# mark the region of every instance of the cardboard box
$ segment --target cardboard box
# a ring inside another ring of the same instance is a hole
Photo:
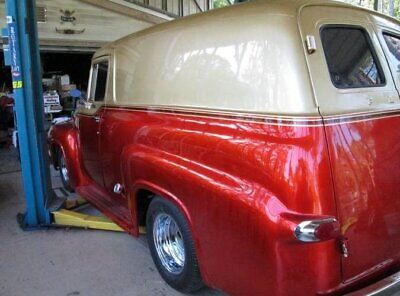
[[[73,89],[76,89],[76,84],[69,84],[67,85],[62,85],[62,91],[69,91]]]
[[[60,83],[62,87],[66,85],[70,85],[70,78],[68,74],[64,75],[63,74],[60,78]]]

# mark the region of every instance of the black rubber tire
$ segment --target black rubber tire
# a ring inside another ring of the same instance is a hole
[[[151,202],[148,209],[146,219],[146,227],[148,244],[150,249],[153,260],[161,276],[170,286],[179,291],[185,293],[191,293],[202,289],[204,286],[201,276],[192,236],[189,226],[185,218],[178,208],[174,204],[169,201],[159,197],[154,197]],[[182,235],[185,251],[185,263],[182,272],[179,274],[174,274],[170,272],[163,266],[156,250],[156,249],[153,237],[153,227],[155,219],[160,213],[165,213],[171,216],[175,221],[179,228]]]
[[[58,155],[58,167],[60,175],[61,180],[64,188],[69,192],[74,192],[74,188],[71,185],[70,180],[66,180],[62,172],[62,167],[65,162],[63,152],[59,148],[57,153]]]

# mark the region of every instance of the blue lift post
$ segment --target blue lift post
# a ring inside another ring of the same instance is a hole
[[[25,230],[51,225],[80,227],[116,231],[123,231],[120,227],[105,217],[93,216],[73,211],[75,207],[73,204],[69,210],[67,201],[65,205],[67,209],[61,209],[62,204],[54,203],[50,212],[50,204],[55,196],[51,186],[46,144],[46,132],[44,126],[44,112],[40,65],[40,60],[35,11],[35,0],[6,0],[7,22],[7,28],[2,30],[2,36],[8,36],[8,45],[4,46],[5,62],[11,66],[17,121],[18,136],[22,170],[23,183],[26,202],[26,212],[20,222]],[[78,198],[75,202],[82,203],[83,201]],[[143,228],[140,233],[145,233]]]
[[[50,224],[50,213],[47,206],[53,195],[50,178],[49,167],[49,162],[47,157],[46,134],[44,126],[44,113],[42,89],[42,80],[35,10],[35,0],[6,0],[7,22],[11,67],[15,100],[19,145],[21,160],[22,174],[26,203],[26,211],[22,224],[25,229],[33,229]]]

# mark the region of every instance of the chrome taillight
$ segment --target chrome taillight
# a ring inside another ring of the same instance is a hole
[[[335,218],[326,218],[324,219],[312,220],[300,222],[295,229],[294,234],[297,239],[303,242],[315,242],[324,241],[337,238],[340,236],[340,226],[338,222]]]

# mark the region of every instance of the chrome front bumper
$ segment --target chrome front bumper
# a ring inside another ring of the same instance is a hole
[[[349,296],[387,296],[398,295],[400,296],[400,272],[398,272],[386,278],[362,289],[352,293],[346,295]]]

